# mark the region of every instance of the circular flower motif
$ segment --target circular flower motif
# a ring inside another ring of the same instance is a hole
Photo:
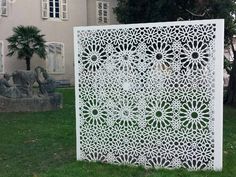
[[[182,102],[186,102],[190,99],[192,99],[193,95],[192,89],[186,86],[183,87],[182,86],[179,90],[179,94],[178,92],[179,96],[179,100]]]
[[[194,101],[183,104],[181,109],[180,116],[180,120],[182,121],[183,125],[189,128],[194,129],[199,128],[203,128],[207,126],[209,121],[209,109],[207,106],[207,105],[200,101],[195,101],[194,99]]]
[[[115,120],[121,125],[126,126],[131,126],[135,124],[137,124],[138,116],[139,112],[135,102],[131,99],[126,99],[124,98],[115,104],[112,111],[113,111],[113,115]]]
[[[210,131],[207,129],[199,129],[201,130],[197,130],[197,131],[196,135],[195,135],[198,142],[201,143],[202,146],[205,146],[210,147],[213,142],[210,141],[214,138]]]
[[[135,45],[138,44],[141,37],[140,30],[136,29],[129,29],[127,32],[127,36],[124,38],[127,38],[129,42]]]
[[[209,101],[212,96],[212,92],[210,88],[208,87],[203,86],[198,89],[200,90],[197,90],[195,94],[196,98],[199,98],[197,99],[205,103],[209,102]]]
[[[92,43],[93,39],[91,38],[92,34],[92,32],[90,31],[80,31],[79,33],[78,31],[78,36],[80,39],[82,45],[86,46]]]
[[[82,53],[82,63],[87,70],[91,71],[95,71],[99,69],[103,63],[106,58],[107,58],[106,53],[103,48],[98,45],[89,45],[87,48],[86,47]]]
[[[161,156],[165,159],[172,159],[174,156],[175,151],[174,147],[175,146],[170,144],[170,143],[163,143],[161,146],[160,152],[161,150]]]
[[[181,128],[178,133],[179,138],[180,142],[185,143],[191,142],[191,139],[194,135],[192,130],[191,129]]]
[[[191,157],[193,154],[193,150],[191,146],[186,143],[184,143],[184,144],[180,146],[178,153],[178,155],[182,161],[186,162],[187,160],[191,159]]]
[[[120,44],[124,43],[124,41],[128,39],[128,36],[129,34],[127,29],[118,29],[114,31],[114,33],[112,43],[115,45],[122,45]]]
[[[147,115],[146,114],[146,119],[149,125],[160,128],[160,127],[164,127],[170,124],[171,119],[172,121],[173,112],[172,114],[172,109],[169,104],[164,101],[159,102],[157,101],[153,101],[149,103],[147,103],[146,111]]]
[[[204,162],[208,162],[210,161],[213,156],[214,158],[214,151],[211,147],[201,146],[202,147],[198,147],[196,151],[196,153],[197,159],[201,160],[204,164]]]
[[[115,162],[125,164],[123,165],[128,165],[133,164],[134,165],[138,165],[138,159],[133,156],[128,154],[128,153],[124,154],[119,154],[119,157],[118,155],[115,161]]]
[[[161,131],[160,134],[162,142],[162,144],[164,144],[168,143],[173,145],[175,136],[175,132],[176,133],[172,128],[168,127],[164,126],[166,127],[163,127],[159,130]]]
[[[106,117],[107,115],[105,107],[103,102],[98,101],[94,99],[95,100],[90,100],[84,103],[83,107],[82,108],[82,112],[84,116],[84,119],[90,123],[94,125],[97,125],[102,123]]]
[[[155,157],[151,157],[148,161],[147,165],[150,166],[154,167],[155,168],[170,168],[171,166],[171,161],[167,159],[163,158],[159,156]]]
[[[216,29],[215,28],[212,24],[207,24],[209,25],[200,25],[198,28],[198,30],[197,35],[199,40],[202,41],[208,42],[212,40],[214,40],[212,39],[216,36],[214,34]]]
[[[79,97],[84,100],[94,99],[94,93],[95,95],[94,90],[91,89],[91,87],[85,87],[81,89],[79,89],[80,94]]]
[[[174,98],[175,94],[173,89],[168,87],[163,86],[163,90],[161,90],[160,94],[161,92],[161,98],[167,101],[168,102],[172,102]]]
[[[98,161],[104,161],[106,158],[106,156],[101,153],[95,152],[96,153],[91,153],[87,154],[87,160],[95,162]]]
[[[174,56],[172,51],[171,46],[170,47],[167,43],[161,42],[157,42],[159,43],[155,43],[148,47],[148,49],[147,54],[149,58],[153,61],[154,61],[153,65],[154,69],[160,70],[164,70],[170,67],[170,65],[172,62]]]
[[[112,35],[109,34],[112,34],[111,31],[107,30],[96,30],[96,32],[94,36],[92,35],[90,36],[94,38],[94,44],[99,45],[103,45],[103,46],[110,42],[111,40],[112,42]]]
[[[161,40],[161,34],[163,31],[162,29],[154,28],[146,28],[141,32],[143,32],[143,36],[142,34],[143,39],[142,42],[144,42],[148,44],[151,44],[158,41],[160,38]]]
[[[162,37],[163,41],[168,43],[172,43],[174,39],[174,35],[176,37],[178,37],[178,33],[177,35],[176,32],[175,27],[163,27],[162,31],[163,29]]]
[[[200,160],[191,159],[191,157],[189,160],[183,163],[183,165],[184,167],[189,169],[193,171],[200,170],[200,169],[204,169],[206,167],[206,163],[204,163]]]
[[[181,41],[181,42],[186,43],[187,41],[191,41],[194,40],[194,39],[197,35],[196,31],[193,29],[196,29],[192,26],[182,26],[180,32],[179,30],[179,34]]]
[[[122,71],[127,71],[131,70],[134,65],[134,63],[133,63],[136,56],[137,55],[136,50],[134,46],[130,44],[125,43],[121,45],[120,45],[117,47],[116,48],[113,56],[114,60],[114,62],[117,68]]]
[[[189,68],[195,70],[203,69],[206,66],[210,59],[210,52],[209,48],[207,44],[202,42],[203,41],[191,41],[189,42],[183,46],[180,57],[181,57],[181,62],[182,62],[184,67]]]

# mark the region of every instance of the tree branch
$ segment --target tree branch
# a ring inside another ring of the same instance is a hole
[[[205,10],[204,13],[200,14],[196,14],[196,13],[189,11],[191,10],[185,9],[185,11],[186,11],[192,15],[192,16],[199,17],[204,17],[208,11],[208,9]]]

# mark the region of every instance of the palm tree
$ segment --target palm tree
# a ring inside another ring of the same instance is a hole
[[[12,56],[17,53],[19,59],[24,59],[26,60],[26,64],[27,70],[30,70],[30,61],[34,54],[38,55],[40,58],[45,59],[46,57],[46,47],[44,37],[45,35],[40,34],[40,30],[37,27],[33,26],[20,26],[13,28],[13,30],[14,34],[8,38],[6,39],[9,43],[8,47],[9,53],[6,55],[11,56]]]

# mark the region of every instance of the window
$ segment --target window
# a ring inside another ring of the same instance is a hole
[[[109,2],[97,1],[97,24],[100,25],[104,24],[108,24],[110,23],[109,20],[110,22],[109,15]]]
[[[59,0],[49,0],[49,4],[50,14],[49,13],[51,19],[52,18],[59,18],[60,16],[59,5],[60,7],[59,2]]]
[[[8,9],[7,0],[0,0],[0,15],[3,16],[7,16],[8,14]]]
[[[45,19],[52,18],[50,19],[55,19],[68,20],[68,0],[41,0],[42,2],[42,18]]]
[[[48,43],[47,44],[47,50],[46,67],[48,72],[51,73],[63,73],[65,72],[65,68],[64,51],[64,45],[63,43],[55,42],[50,42]]]
[[[3,48],[4,50],[3,46],[3,42],[1,40],[0,42],[0,73],[4,72],[3,71],[3,55],[4,57],[3,52]]]
[[[61,0],[61,18],[65,20],[68,19],[68,0]]]

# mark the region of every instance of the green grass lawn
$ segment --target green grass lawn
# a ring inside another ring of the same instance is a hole
[[[236,109],[228,107],[224,107],[224,168],[222,172],[189,172],[185,170],[155,170],[151,169],[147,170],[141,167],[132,167],[116,166],[98,163],[78,162],[75,161],[75,119],[74,96],[74,89],[64,89],[60,91],[64,94],[64,108],[60,111],[40,113],[0,113],[0,177],[26,177],[30,176],[37,177],[191,177],[236,177]]]

